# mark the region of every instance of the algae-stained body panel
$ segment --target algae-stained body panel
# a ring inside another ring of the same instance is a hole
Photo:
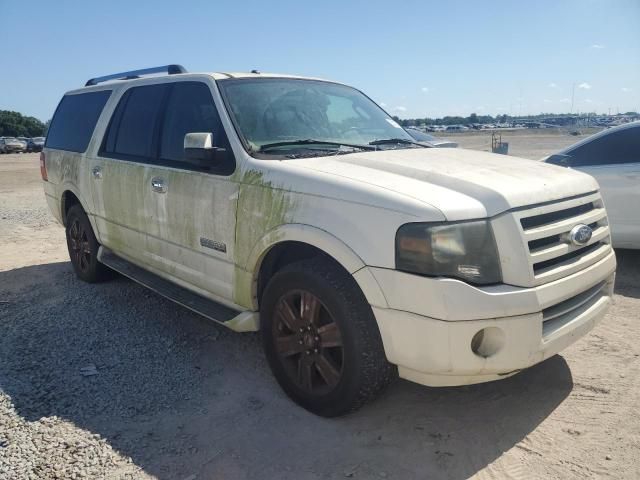
[[[241,179],[237,212],[238,219],[236,236],[235,255],[234,302],[247,308],[252,308],[253,304],[252,279],[254,271],[245,271],[244,267],[253,248],[262,237],[279,226],[294,222],[297,208],[294,193],[279,187],[271,181],[264,179],[264,173],[256,170],[249,170],[242,175]]]
[[[95,219],[101,244],[119,253],[124,254],[134,259],[142,258],[146,249],[146,236],[153,233],[154,225],[151,218],[152,207],[145,195],[145,188],[150,188],[149,168],[146,164],[110,159],[98,159],[91,162],[92,168],[99,168],[101,172],[100,179],[91,175]]]
[[[150,171],[151,179],[162,179],[166,189],[165,194],[150,190],[146,194],[152,207],[152,219],[155,233],[149,236],[148,241],[151,257],[149,261],[160,262],[163,270],[188,284],[222,299],[231,301],[233,294],[234,262],[236,227],[236,211],[239,185],[233,177],[173,168],[152,167]]]

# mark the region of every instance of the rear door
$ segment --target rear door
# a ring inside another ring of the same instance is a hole
[[[593,140],[569,152],[571,166],[595,177],[599,183],[607,211],[612,234],[614,246],[622,248],[640,248],[640,126],[616,131]]]
[[[101,243],[114,251],[138,264],[149,265],[148,236],[158,234],[157,224],[153,220],[155,204],[150,203],[146,193],[151,187],[151,164],[155,161],[157,139],[162,109],[166,100],[169,88],[168,83],[131,87],[122,96],[113,114],[96,158],[91,163],[91,177],[97,227]]]

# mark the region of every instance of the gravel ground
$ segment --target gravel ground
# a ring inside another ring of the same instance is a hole
[[[48,216],[39,180],[37,155],[0,155],[0,452],[0,479],[99,478],[225,479],[440,478],[640,478],[640,278],[640,252],[618,251],[619,267],[615,305],[595,331],[556,357],[507,380],[476,386],[434,389],[398,380],[378,401],[345,418],[329,420],[316,417],[290,403],[269,373],[256,334],[236,334],[209,322],[120,276],[104,284],[89,285],[76,280],[67,259],[63,231]],[[545,141],[574,142],[558,138]]]

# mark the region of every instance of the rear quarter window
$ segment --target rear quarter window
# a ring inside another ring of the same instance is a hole
[[[107,101],[111,94],[111,90],[100,91],[69,95],[64,96],[57,108],[48,131],[45,147],[49,148],[82,153],[86,151],[88,145],[99,117]]]

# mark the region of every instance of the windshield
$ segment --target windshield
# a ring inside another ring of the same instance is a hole
[[[376,140],[389,139],[413,140],[399,125],[371,100],[357,90],[343,85],[320,81],[276,78],[272,79],[231,79],[218,82],[230,113],[248,149],[255,152],[267,145],[306,140],[314,140],[314,145],[277,145],[278,151],[304,148],[317,150],[322,141],[343,145],[368,145]],[[414,147],[409,143],[386,145],[386,147],[405,148]],[[323,150],[340,148],[334,146],[320,146]]]
[[[407,129],[407,131],[415,140],[420,141],[432,142],[436,140],[436,138],[431,135],[425,133],[414,129]]]

